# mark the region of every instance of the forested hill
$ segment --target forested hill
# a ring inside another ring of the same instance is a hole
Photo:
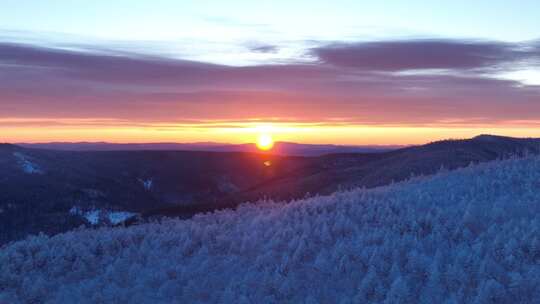
[[[30,149],[12,145],[0,145],[0,244],[41,232],[52,234],[66,231],[82,225],[95,226],[140,221],[166,216],[190,217],[198,213],[235,207],[242,203],[267,198],[286,200],[303,198],[309,195],[326,195],[339,190],[360,187],[376,187],[408,179],[413,176],[434,174],[442,168],[451,170],[477,163],[506,158],[515,155],[537,154],[540,150],[540,139],[523,139],[484,135],[470,139],[443,141],[381,153],[343,153],[312,157],[285,156],[256,153],[188,151],[65,151]]]
[[[535,303],[540,297],[540,157],[529,157],[488,163],[370,190],[360,189],[296,201],[288,204],[265,202],[244,205],[237,209],[197,216],[190,220],[172,220],[123,228],[106,228],[70,232],[52,237],[35,236],[0,249],[0,302],[13,303],[347,303]]]
[[[279,200],[286,200],[302,198],[308,195],[326,195],[342,189],[349,189],[357,187],[371,188],[405,180],[412,176],[431,175],[442,169],[451,170],[479,163],[516,156],[540,154],[540,139],[532,139],[516,138],[488,135],[481,135],[470,139],[438,141],[424,145],[405,148],[384,153],[358,154],[333,154],[310,159],[309,166],[303,166],[259,183],[230,195],[210,204],[203,201],[195,205],[185,206],[173,206],[163,209],[151,210],[143,213],[143,217],[151,217],[158,215],[187,217],[202,212],[206,212],[222,208],[230,208],[247,201],[256,201],[263,197]]]

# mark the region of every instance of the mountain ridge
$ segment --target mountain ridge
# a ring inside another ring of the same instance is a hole
[[[256,201],[262,197],[277,200],[287,200],[304,198],[306,194],[313,195],[326,195],[342,189],[361,187],[372,188],[404,180],[416,175],[428,175],[436,173],[442,168],[450,170],[465,167],[473,163],[480,163],[515,156],[540,153],[540,139],[530,138],[525,139],[496,136],[490,138],[495,140],[484,141],[485,136],[471,139],[447,140],[437,141],[424,145],[404,148],[383,153],[365,154],[339,154],[320,156],[319,162],[308,168],[300,168],[300,172],[258,184],[250,188],[227,197],[223,198],[220,205],[203,203],[193,206],[172,206],[162,210],[153,210],[143,213],[143,217],[151,217],[159,215],[188,217],[198,213],[210,212],[217,209],[234,208],[245,201]]]
[[[179,216],[186,219],[196,214],[235,207],[245,202],[259,200],[263,198],[285,201],[316,195],[326,195],[339,190],[359,187],[372,188],[408,179],[412,176],[429,175],[437,172],[443,167],[449,170],[467,166],[472,163],[485,162],[517,155],[536,154],[540,152],[540,140],[482,136],[473,139],[440,141],[421,146],[416,146],[378,153],[338,153],[306,157],[243,152],[159,151],[63,151],[32,149],[10,145],[0,147],[0,189],[0,229],[6,232],[0,235],[0,243],[14,240],[39,231],[52,234],[68,230],[84,224],[106,223],[117,214],[139,214],[127,223],[143,221],[157,217]]]
[[[338,153],[355,153],[378,152],[384,152],[404,147],[397,145],[345,145],[323,144],[304,144],[291,142],[277,141],[271,151],[260,151],[254,143],[234,144],[211,142],[179,143],[168,142],[156,143],[119,143],[97,142],[61,142],[39,143],[17,143],[18,146],[29,148],[35,148],[55,150],[74,151],[198,151],[221,152],[255,152],[269,154],[274,154],[296,156],[320,156],[325,154]]]

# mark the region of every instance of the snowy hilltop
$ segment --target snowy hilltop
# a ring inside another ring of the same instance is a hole
[[[41,235],[4,246],[0,251],[0,303],[479,303],[538,303],[540,299],[540,157],[530,157],[483,164],[370,190],[360,189],[286,203],[264,202],[243,205],[234,211],[228,210],[197,216],[190,220],[172,220],[123,228],[104,228],[73,231],[51,237]]]

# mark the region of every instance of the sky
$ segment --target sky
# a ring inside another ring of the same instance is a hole
[[[27,1],[1,0],[0,21],[0,142],[97,141],[122,142],[192,142],[211,141],[235,143],[252,142],[260,132],[271,133],[275,140],[311,143],[356,144],[415,144],[449,138],[464,138],[486,133],[524,137],[540,137],[540,1],[346,1],[133,1]]]

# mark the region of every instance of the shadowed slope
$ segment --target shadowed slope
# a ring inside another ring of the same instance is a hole
[[[46,303],[97,303],[101,302],[136,303],[175,302],[198,303],[418,303],[529,303],[540,296],[540,217],[540,159],[536,157],[491,163],[371,190],[357,190],[283,204],[267,202],[244,205],[236,210],[198,216],[191,220],[173,220],[124,228],[75,231],[53,237],[36,236],[0,249],[0,301],[19,303],[42,301]]]
[[[467,166],[472,163],[480,163],[515,156],[540,153],[540,139],[523,139],[486,135],[482,135],[471,139],[461,140],[448,140],[376,154],[339,154],[323,156],[317,159],[308,170],[303,169],[269,181],[265,181],[241,192],[222,198],[219,205],[202,203],[196,206],[184,207],[173,207],[162,210],[153,210],[142,215],[147,216],[162,215],[188,217],[201,212],[206,212],[216,209],[231,208],[245,201],[255,201],[263,197],[281,200],[298,199],[306,195],[329,194],[338,190],[356,187],[376,187],[404,180],[416,175],[431,175],[442,169],[454,169]]]

